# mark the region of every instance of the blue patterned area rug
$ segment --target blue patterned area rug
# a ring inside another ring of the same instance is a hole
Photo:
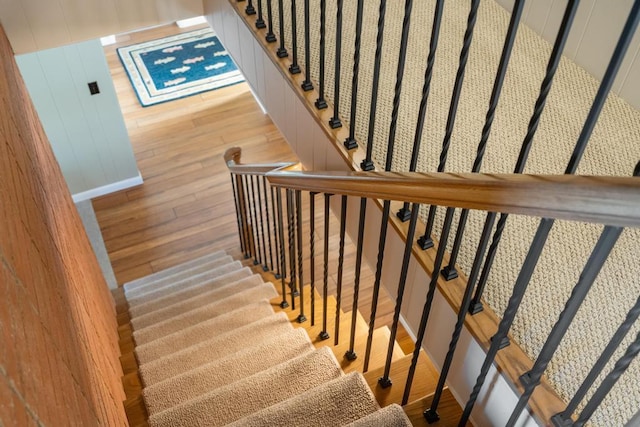
[[[243,82],[244,78],[225,49],[211,29],[207,28],[120,48],[118,54],[134,88],[141,104],[145,107]]]

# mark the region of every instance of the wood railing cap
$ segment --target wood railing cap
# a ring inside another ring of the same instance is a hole
[[[242,164],[241,159],[242,151],[240,147],[231,147],[224,152],[223,157],[228,168],[232,173],[240,175],[263,175],[268,172],[276,170],[281,170],[302,171],[302,165],[296,162],[257,163],[255,164]]]

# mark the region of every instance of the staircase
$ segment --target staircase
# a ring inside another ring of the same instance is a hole
[[[394,362],[391,377],[398,380],[396,387],[381,388],[378,384],[384,365],[390,334],[388,326],[375,329],[368,371],[362,374],[362,358],[350,360],[344,356],[349,347],[348,339],[334,340],[335,319],[339,317],[339,337],[349,337],[352,313],[336,312],[337,300],[329,295],[327,299],[327,331],[331,332],[331,339],[321,340],[323,305],[320,295],[314,294],[315,318],[298,324],[298,310],[281,307],[282,297],[271,282],[276,277],[245,261],[240,263],[221,250],[128,283],[114,293],[117,302],[124,385],[127,397],[125,406],[131,426],[222,425],[247,426],[397,426],[426,425],[422,412],[429,407],[429,392],[435,388],[437,373],[425,355],[421,354],[416,373],[417,382],[411,393],[410,404],[400,408],[405,376],[411,360],[395,342],[392,355]],[[431,425],[453,425],[461,410],[447,389],[443,397],[439,422]],[[356,352],[364,353],[368,327],[361,315],[356,313]],[[311,288],[305,285],[302,289],[307,313],[311,313]]]

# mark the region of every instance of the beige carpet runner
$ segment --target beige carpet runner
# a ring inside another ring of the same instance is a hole
[[[316,350],[304,329],[295,329],[285,313],[275,313],[269,300],[278,295],[274,287],[222,252],[217,252],[129,283],[124,286],[129,305],[139,371],[143,386],[142,395],[148,412],[150,426],[360,426],[379,426],[402,427],[411,425],[401,407],[394,405],[380,409],[364,378],[358,373],[344,374],[331,350],[327,346]]]

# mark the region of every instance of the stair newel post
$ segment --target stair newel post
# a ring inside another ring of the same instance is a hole
[[[267,261],[267,252],[268,248],[264,230],[264,206],[262,202],[262,191],[260,181],[261,181],[260,176],[256,175],[255,177],[257,190],[257,206],[259,221],[260,233],[262,244],[262,251],[263,255],[262,262],[262,266],[264,271],[268,271],[269,267]],[[265,194],[265,202],[266,200],[266,192]]]
[[[280,58],[284,58],[288,56],[288,53],[285,47],[285,41],[284,18],[284,9],[283,0],[278,0],[278,13],[279,31],[279,35],[280,43],[278,48],[275,54]]]
[[[296,0],[290,0],[291,4],[291,12],[292,50],[292,63],[289,68],[289,72],[292,74],[299,74],[301,71],[300,67],[298,63],[298,54],[297,41],[298,37],[297,32],[297,13]]]
[[[480,172],[481,166],[486,149],[487,142],[491,131],[496,109],[499,101],[504,80],[508,67],[512,50],[518,30],[520,21],[524,7],[525,0],[516,0],[513,7],[509,27],[504,44],[490,99],[480,140],[472,169],[473,173]],[[442,270],[443,277],[447,280],[451,280],[459,276],[455,266],[462,243],[464,233],[469,212],[469,209],[463,209],[461,212],[448,265]]]
[[[373,145],[375,130],[375,125],[377,114],[377,102],[378,98],[382,51],[383,46],[386,9],[386,0],[380,0],[378,21],[377,25],[376,48],[374,59],[374,65],[372,89],[369,116],[366,152],[366,156],[360,166],[363,171],[370,171],[375,169],[372,159],[373,151]],[[366,367],[368,359],[364,362]]]
[[[304,0],[304,25],[305,37],[304,41],[305,61],[305,78],[300,87],[305,91],[309,91],[313,89],[313,85],[311,81],[310,44],[310,7],[309,0]]]
[[[248,176],[249,177],[252,200],[252,209],[253,213],[255,234],[257,242],[257,247],[256,260],[254,261],[254,265],[263,264],[264,256],[264,245],[260,235],[258,209],[259,203],[256,198],[255,185],[255,175]]]
[[[339,336],[340,318],[342,289],[343,277],[344,259],[345,237],[346,228],[347,202],[347,196],[343,195],[341,199],[340,228],[339,254],[337,275],[336,296],[337,303],[336,304],[335,324],[334,337],[334,345],[339,345]]]
[[[437,172],[444,172],[452,135],[454,129],[458,106],[463,86],[466,68],[475,27],[480,0],[472,0],[470,11],[468,15],[466,30],[463,39],[463,46],[461,50],[457,72],[450,104],[443,142]],[[432,235],[437,206],[431,205],[429,209],[427,224],[424,234],[419,240],[419,244],[424,250],[433,247]]]
[[[250,177],[247,175],[242,175],[243,187],[243,191],[246,197],[244,203],[246,207],[248,224],[246,225],[250,228],[250,232],[248,229],[248,237],[251,242],[251,255],[254,259],[253,263],[255,265],[259,263],[257,260],[257,254],[255,228],[255,221],[251,207],[251,202],[249,188],[249,181]]]
[[[323,222],[324,228],[323,273],[323,307],[322,330],[319,335],[320,340],[327,340],[330,336],[327,330],[327,315],[328,280],[329,246],[330,225],[329,223],[330,199],[332,195],[324,192],[324,215]]]
[[[277,40],[275,35],[273,31],[273,19],[272,0],[266,0],[267,2],[267,33],[265,36],[265,40],[270,43],[272,43],[276,41]]]
[[[297,268],[300,299],[300,312],[297,318],[297,323],[304,323],[307,319],[304,312],[304,285],[303,262],[303,254],[302,241],[303,237],[302,216],[302,196],[300,190],[296,190],[295,193],[296,216],[297,240],[297,248],[298,270]]]
[[[245,13],[248,15],[255,15],[256,13],[256,11],[252,0],[248,0],[247,5],[245,9]]]
[[[296,231],[295,222],[294,201],[293,190],[286,189],[287,216],[288,220],[288,231],[289,253],[290,281],[289,286],[291,291],[292,299],[291,307],[293,311],[296,309],[296,298],[298,295],[296,268],[296,258],[295,229]]]
[[[267,28],[263,17],[263,5],[262,0],[257,0],[257,19],[255,23],[256,28],[261,29]]]
[[[396,342],[395,341],[401,312],[404,293],[406,283],[413,245],[413,238],[414,238],[419,211],[419,205],[414,203],[412,207],[410,221],[406,240],[398,286],[394,311],[384,371],[383,375],[377,382],[385,389],[393,384],[389,376]]]
[[[336,32],[336,36],[335,41],[336,45],[335,56],[334,81],[334,97],[333,102],[334,106],[333,111],[333,115],[329,121],[329,124],[332,129],[336,129],[342,127],[342,123],[339,117],[340,93],[341,69],[342,22],[343,20],[343,4],[344,0],[337,0]]]
[[[232,172],[230,175],[231,179],[232,189],[234,200],[234,204],[236,212],[236,217],[238,228],[239,237],[241,250],[246,257],[246,248],[243,229],[244,227],[244,220],[240,218],[242,218],[242,212],[239,203],[239,193],[236,187],[236,182],[237,178]]]
[[[315,196],[317,193],[311,191],[309,195],[310,211],[309,217],[310,229],[309,235],[310,241],[309,249],[310,251],[310,307],[311,327],[315,325],[315,290],[316,292],[315,283]]]
[[[349,135],[343,144],[349,150],[357,148],[357,143],[355,139],[355,127],[357,104],[357,99],[358,81],[360,57],[361,39],[363,19],[364,0],[358,0],[357,6],[356,25],[354,56],[351,96],[350,115],[350,126]]]
[[[319,81],[318,92],[319,96],[315,102],[316,109],[324,109],[328,107],[325,97],[325,71],[326,33],[326,0],[320,0],[320,30],[319,53]]]
[[[421,99],[413,144],[409,170],[412,172],[416,170],[426,115],[432,77],[434,68],[440,28],[443,12],[444,0],[437,0],[434,11],[434,15],[430,40],[430,48],[427,61]],[[410,219],[410,206],[408,202],[404,202],[402,207],[396,214],[399,219],[404,222]]]
[[[266,176],[262,175],[262,183],[264,198],[264,206],[263,206],[265,217],[265,227],[267,232],[268,244],[267,248],[269,255],[270,268],[272,271],[277,270],[274,263],[273,250],[273,242],[271,232],[270,216],[269,207],[269,194],[267,181]]]
[[[366,198],[360,198],[360,206],[358,232],[355,270],[353,298],[352,313],[349,348],[345,355],[348,360],[354,360],[358,357],[354,350],[355,346],[356,323],[357,323],[359,293],[363,251],[364,243],[364,232],[366,216],[367,200]]]
[[[276,194],[277,212],[277,230],[279,246],[280,275],[282,291],[282,301],[280,305],[281,308],[287,308],[289,305],[286,297],[287,295],[285,279],[286,275],[286,262],[284,236],[284,228],[283,209],[282,202],[281,191],[279,188],[275,190]]]

